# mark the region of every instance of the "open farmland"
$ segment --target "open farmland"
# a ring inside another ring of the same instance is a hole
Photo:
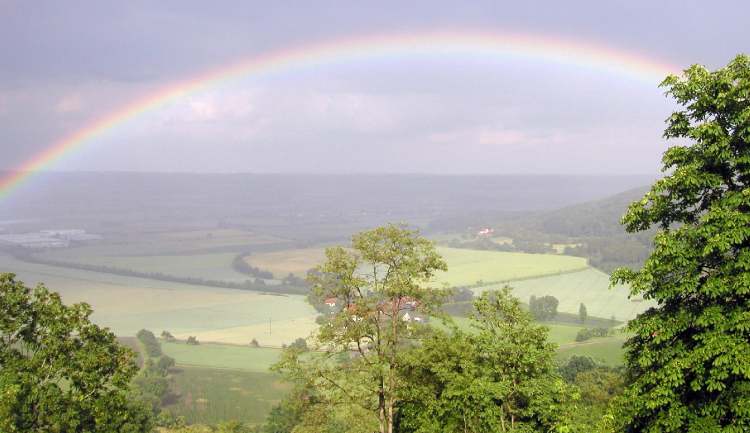
[[[60,293],[66,303],[86,301],[94,308],[93,320],[98,324],[109,327],[118,335],[133,335],[141,328],[150,329],[158,334],[163,330],[168,330],[180,339],[192,335],[203,341],[215,340],[231,343],[246,344],[255,337],[265,345],[282,346],[301,336],[306,337],[314,328],[315,311],[301,295],[272,295],[255,292],[215,288],[129,277],[21,262],[8,256],[0,256],[0,271],[11,271],[17,273],[20,279],[31,285],[43,282],[51,289]],[[267,330],[271,320],[271,335]]]
[[[448,272],[439,274],[436,281],[452,287],[474,285],[481,281],[485,283],[495,283],[518,279],[555,274],[585,269],[587,267],[585,258],[552,254],[533,254],[509,252],[487,251],[440,247],[438,251],[448,263]]]
[[[272,272],[276,278],[282,278],[290,273],[299,277],[304,277],[309,269],[311,269],[323,262],[325,258],[325,248],[305,248],[303,249],[294,249],[256,254],[253,254],[245,258],[246,262],[250,265]]]
[[[554,274],[585,269],[587,266],[584,258],[551,254],[532,254],[508,252],[484,251],[443,247],[438,247],[438,251],[448,262],[448,272],[439,274],[436,282],[456,286],[475,285],[479,280],[489,283]],[[291,273],[301,277],[310,269],[324,261],[324,248],[305,248],[253,254],[245,258],[249,264],[272,272],[278,278]]]
[[[173,375],[172,387],[177,396],[171,404],[166,405],[164,409],[177,416],[184,416],[187,423],[215,423],[231,420],[236,420],[252,424],[262,423],[271,408],[277,404],[289,390],[289,385],[284,383],[275,374],[243,371],[181,366]]]
[[[590,357],[609,366],[621,366],[624,362],[624,351],[623,347],[626,337],[621,335],[612,337],[596,338],[585,342],[577,343],[562,344],[557,353],[558,359],[565,359],[575,355]]]
[[[577,315],[580,303],[584,303],[590,316],[606,318],[614,317],[618,320],[628,320],[649,307],[650,303],[643,301],[632,301],[628,299],[629,290],[624,286],[617,286],[609,289],[609,275],[593,268],[589,268],[580,271],[530,279],[519,280],[508,283],[513,289],[513,293],[524,302],[528,302],[531,295],[538,296],[553,295],[559,300],[558,311]],[[499,289],[504,284],[496,284],[480,287],[474,291],[478,293],[488,289]]]
[[[210,344],[189,345],[183,342],[161,342],[163,352],[174,358],[179,366],[194,366],[268,373],[271,366],[277,362],[281,353],[281,349],[271,348],[254,348],[247,345],[243,346],[224,344]]]
[[[229,253],[174,255],[134,256],[114,256],[86,255],[74,249],[49,252],[40,257],[61,261],[91,265],[105,266],[145,273],[160,273],[174,276],[236,282],[240,282],[254,278],[236,271],[232,267],[232,262],[237,254]]]
[[[238,272],[233,269],[232,263],[237,254],[252,250],[261,250],[279,248],[287,245],[289,241],[268,235],[258,235],[237,230],[218,229],[208,230],[142,234],[126,240],[112,239],[84,246],[48,251],[38,255],[43,259],[80,264],[112,267],[146,273],[159,273],[181,277],[196,278],[234,282],[242,282],[253,277]]]

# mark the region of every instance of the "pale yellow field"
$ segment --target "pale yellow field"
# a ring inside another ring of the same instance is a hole
[[[249,264],[272,272],[276,278],[282,278],[290,273],[300,277],[304,277],[307,271],[322,263],[325,259],[325,248],[307,248],[305,249],[293,249],[267,253],[255,254],[247,257],[246,260]]]
[[[585,258],[552,254],[534,254],[491,251],[485,251],[440,247],[438,251],[448,263],[448,272],[439,274],[436,282],[450,286],[474,285],[481,281],[485,283],[493,283],[566,272],[587,269],[587,264]]]

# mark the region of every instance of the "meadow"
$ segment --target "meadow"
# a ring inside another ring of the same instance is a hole
[[[555,274],[585,269],[587,266],[585,258],[552,254],[532,254],[511,252],[487,251],[440,247],[438,251],[448,263],[448,271],[437,275],[436,281],[440,284],[446,284],[451,287],[475,285],[481,282],[488,284],[539,276]]]
[[[484,251],[443,247],[438,247],[438,251],[448,263],[448,272],[439,274],[436,279],[437,284],[446,284],[451,287],[475,285],[480,281],[491,283],[555,274],[586,269],[586,262],[585,258],[552,254],[531,254],[510,252]],[[245,259],[250,265],[271,271],[278,278],[291,273],[303,277],[307,271],[324,261],[324,248],[307,248],[305,249],[295,249],[253,254]]]
[[[183,342],[169,342],[161,341],[163,352],[176,360],[178,366],[197,366],[210,368],[235,370],[260,373],[268,373],[271,366],[278,360],[282,349],[270,348],[254,348],[247,345],[243,346],[223,344],[209,344],[189,345]]]
[[[625,336],[620,335],[611,337],[597,338],[581,343],[570,343],[561,345],[558,349],[557,356],[558,360],[564,360],[574,355],[590,357],[606,365],[614,367],[623,365],[624,361],[624,354],[623,345],[626,340]]]
[[[605,318],[614,318],[621,321],[631,319],[651,305],[651,303],[644,301],[628,299],[629,291],[627,287],[620,285],[610,288],[609,275],[593,268],[587,268],[580,271],[513,281],[508,283],[513,289],[513,293],[524,302],[528,302],[529,298],[533,295],[538,297],[548,295],[555,296],[559,301],[558,311],[568,313],[577,314],[581,302],[586,305],[589,316],[593,316]],[[493,284],[474,289],[476,293],[501,287],[505,284]]]
[[[248,264],[273,273],[275,278],[282,278],[286,276],[290,273],[299,277],[305,277],[307,271],[322,263],[325,259],[325,248],[305,248],[303,249],[292,249],[254,254],[246,257],[245,260]]]
[[[289,390],[290,386],[280,380],[276,374],[209,368],[179,366],[172,374],[172,388],[176,395],[163,409],[177,416],[183,416],[188,423],[215,423],[236,420],[251,424],[261,424],[271,408],[277,404]]]
[[[215,341],[247,345],[254,337],[265,345],[278,346],[288,344],[300,336],[307,336],[315,327],[315,312],[302,295],[274,295],[248,291],[215,288],[129,277],[21,262],[9,256],[0,255],[0,271],[11,271],[16,273],[20,279],[32,286],[42,281],[51,289],[60,293],[65,303],[87,302],[95,309],[91,319],[96,323],[111,328],[117,335],[131,336],[144,327],[158,334],[163,330],[167,330],[180,339],[195,336],[201,341]],[[269,334],[269,320],[272,324]]]

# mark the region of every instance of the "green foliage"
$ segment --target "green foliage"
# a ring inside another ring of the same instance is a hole
[[[537,298],[538,297],[531,295],[529,302],[529,310],[535,320],[544,321],[553,319],[557,314],[557,310],[559,303],[558,299],[553,296],[548,295]]]
[[[172,395],[168,396],[163,405],[162,412],[172,414],[176,419],[183,418],[187,424],[214,424],[230,420],[236,420],[253,425],[262,423],[273,407],[289,393],[290,387],[280,381],[279,377],[275,374],[222,369],[190,367],[182,365],[171,373],[171,388]]]
[[[587,309],[585,305],[586,304],[581,303],[579,307],[579,320],[581,324],[585,323],[588,317]]]
[[[302,352],[307,351],[308,349],[307,341],[303,338],[300,337],[290,344],[290,347],[294,349],[298,350]]]
[[[667,119],[666,139],[680,139],[680,144],[669,148],[663,158],[664,178],[656,182],[642,200],[632,204],[623,220],[628,231],[635,232],[658,227],[654,250],[641,270],[620,269],[613,276],[613,281],[631,284],[633,293],[655,301],[659,304],[629,323],[629,330],[633,335],[626,344],[628,384],[621,409],[615,418],[622,430],[629,432],[733,432],[750,431],[750,246],[750,57],[741,55],[730,62],[727,67],[711,72],[700,66],[691,66],[681,77],[670,76],[662,84],[682,107]]]
[[[576,376],[580,373],[595,369],[599,364],[592,358],[587,356],[573,355],[564,362],[559,368],[559,372],[564,379],[570,383],[576,382],[575,381]]]
[[[27,287],[12,274],[0,274],[0,383],[0,431],[10,433],[84,432],[99,433],[119,432],[137,433],[150,431],[152,421],[146,408],[129,398],[128,385],[137,371],[132,351],[119,345],[114,334],[91,323],[89,317],[93,310],[86,304],[63,305],[59,295],[40,285],[33,289]]]
[[[475,303],[476,314],[473,318],[474,333],[465,333],[455,328],[450,333],[436,332],[425,339],[421,347],[410,354],[402,369],[407,385],[402,388],[404,396],[399,419],[399,431],[424,433],[461,432],[537,432],[566,431],[562,408],[568,388],[557,374],[553,360],[555,346],[547,341],[547,328],[535,324],[529,314],[522,310],[520,302],[510,294],[510,288],[497,292],[486,292]]]
[[[188,345],[198,345],[200,344],[196,337],[194,336],[189,336],[185,343]]]
[[[151,357],[158,357],[162,355],[161,347],[154,334],[150,331],[145,329],[141,329],[136,335],[138,339],[144,346],[147,354]]]
[[[341,415],[361,414],[356,417],[357,422],[348,424],[351,428],[370,425],[371,430],[380,426],[381,431],[391,431],[400,393],[403,384],[397,370],[404,353],[423,332],[424,326],[403,320],[405,313],[411,310],[414,302],[422,315],[440,315],[440,306],[447,292],[429,286],[437,271],[446,271],[446,265],[431,242],[423,238],[415,231],[396,225],[389,225],[354,235],[350,250],[339,247],[326,249],[326,260],[310,277],[315,297],[319,299],[335,298],[342,302],[343,307],[329,316],[321,326],[317,338],[320,352],[300,353],[299,349],[289,348],[275,369],[294,382],[315,390],[318,403],[309,410],[320,415],[307,420],[328,419],[332,422],[340,419],[333,408],[347,408]]]
[[[610,332],[608,328],[598,327],[600,328],[584,328],[578,331],[575,340],[577,342],[581,342],[589,340],[595,337],[607,337]]]

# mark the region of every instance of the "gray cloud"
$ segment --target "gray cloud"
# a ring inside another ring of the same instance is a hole
[[[57,169],[96,169],[170,171],[540,173],[652,173],[665,146],[659,135],[672,105],[655,85],[540,61],[496,61],[460,56],[453,58],[376,59],[289,71],[266,77],[255,77],[192,95],[114,129],[61,162]],[[443,29],[517,30],[578,39],[628,50],[680,65],[698,62],[717,68],[738,52],[747,51],[750,30],[743,21],[750,9],[746,2],[563,2],[371,2],[306,2],[303,6],[289,2],[70,2],[56,3],[9,2],[0,5],[0,57],[4,60],[0,73],[0,168],[11,168],[99,116],[171,82],[270,50],[349,35]]]

